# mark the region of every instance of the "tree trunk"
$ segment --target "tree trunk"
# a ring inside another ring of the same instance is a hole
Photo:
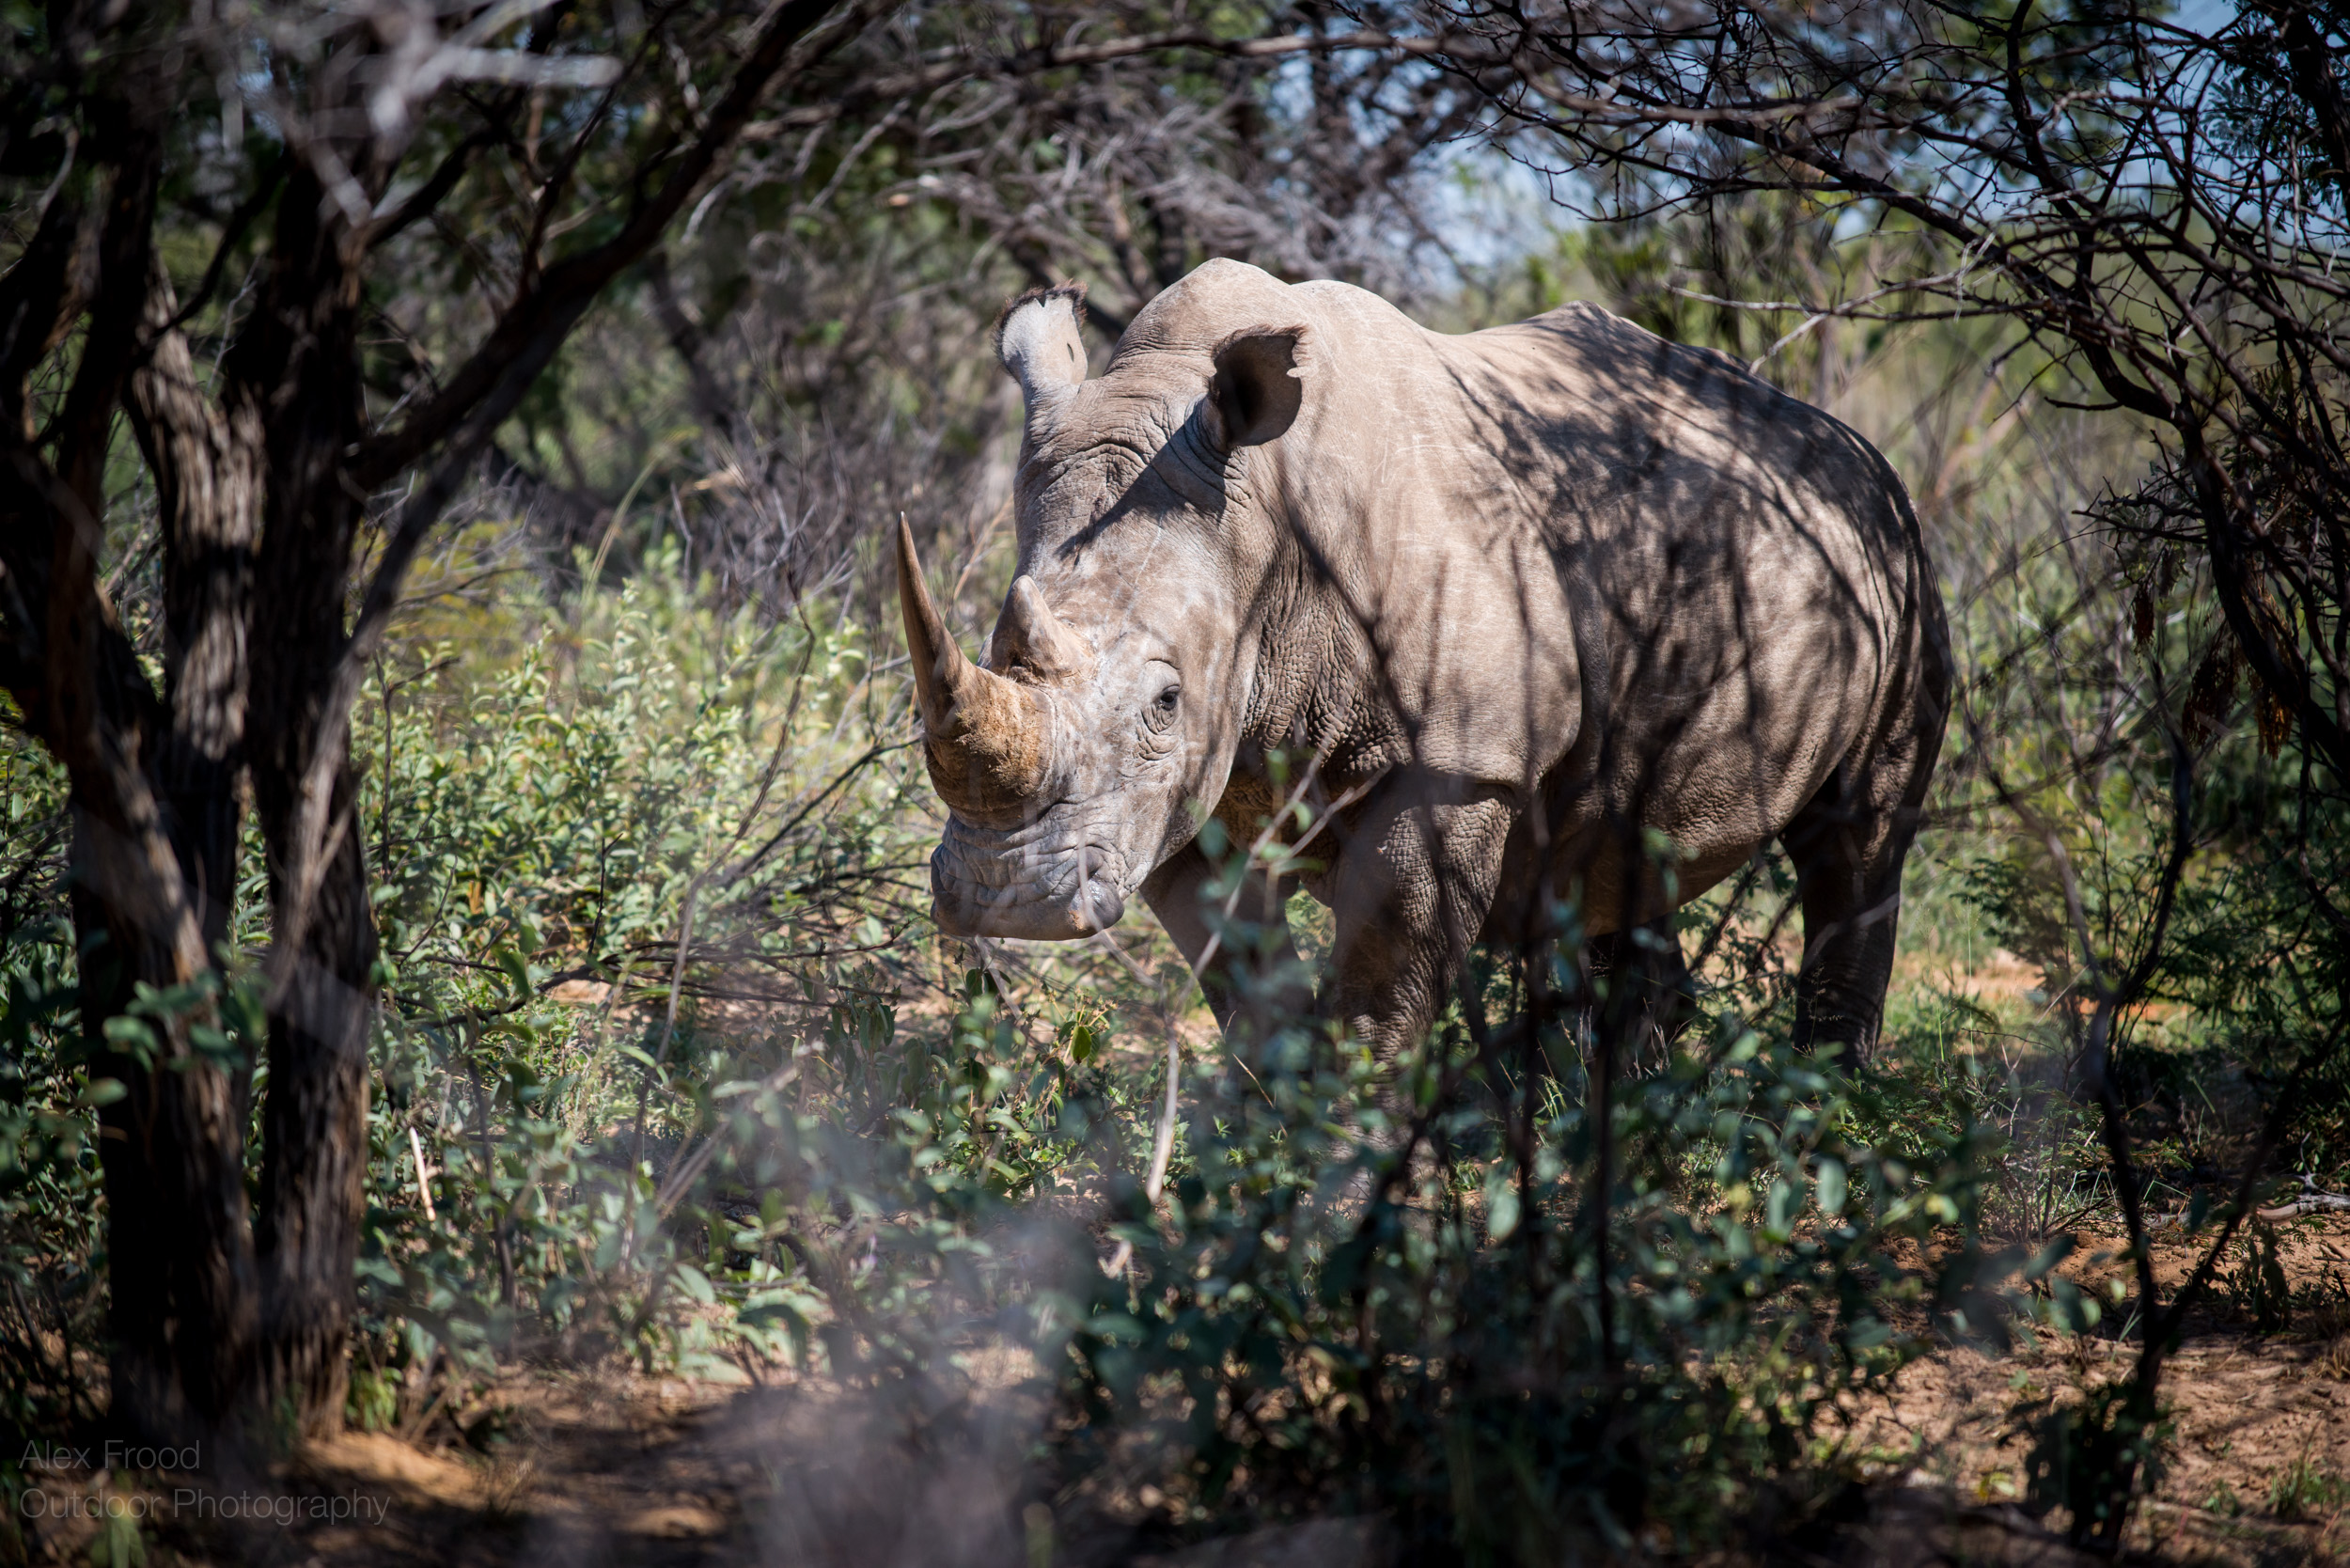
[[[104,525],[103,476],[118,400],[153,390],[156,360],[137,369],[139,328],[148,318],[158,149],[150,130],[131,135],[109,194],[88,335],[56,431],[58,463],[43,463],[24,427],[11,431],[0,490],[0,551],[20,631],[10,689],[70,779],[72,911],[81,955],[81,1012],[91,1079],[116,1079],[124,1092],[102,1109],[99,1144],[108,1204],[114,1419],[129,1432],[171,1440],[211,1437],[231,1415],[252,1327],[255,1281],[243,1175],[243,1074],[197,1045],[218,1035],[209,933],[226,928],[191,897],[187,841],[160,775],[212,742],[180,733],[180,717],[219,707],[191,684],[180,712],[158,701],[100,583],[97,560]],[[28,328],[69,299],[69,267],[24,283]],[[233,814],[224,857],[214,835],[212,881],[233,876]]]
[[[130,1092],[101,1113],[108,1200],[114,1414],[127,1429],[155,1439],[206,1438],[235,1423],[256,1318],[256,1278],[243,1172],[251,1063],[226,1057],[191,1062],[195,1028],[217,1028],[217,996],[196,995],[185,1018],[150,1022],[167,1050],[160,1062],[109,1043],[104,1022],[131,1008],[137,980],[161,987],[218,979],[212,962],[230,933],[242,813],[235,789],[244,707],[244,641],[259,483],[257,419],[223,418],[201,393],[184,337],[165,331],[129,380],[126,406],[160,491],[168,690],[132,802],[103,811],[77,800],[75,912],[84,952],[83,1013],[96,1073],[119,1078]],[[121,839],[127,809],[158,840],[135,870],[104,870],[107,846]],[[160,269],[145,314],[151,329],[165,326],[175,303]],[[140,923],[153,911],[177,907],[180,926],[164,951]]]
[[[346,761],[348,713],[332,711],[331,683],[346,645],[346,601],[361,510],[345,461],[365,428],[360,397],[358,248],[307,169],[291,177],[280,199],[270,291],[227,368],[273,409],[266,437],[268,478],[257,592],[270,613],[254,622],[248,756],[254,798],[269,858],[273,940],[268,1049],[270,1068],[257,1241],[262,1298],[254,1395],[274,1424],[315,1435],[339,1426],[367,1159],[368,1043],[375,1002],[377,952],[353,780]]]
[[[93,890],[103,844],[117,831],[78,803],[75,809],[73,915],[82,959],[81,1008],[92,1078],[115,1077],[127,1093],[100,1111],[100,1144],[108,1213],[111,1419],[128,1436],[174,1446],[211,1440],[239,1425],[238,1404],[256,1321],[256,1279],[243,1170],[243,1096],[235,1075],[211,1061],[191,1060],[190,1031],[213,1023],[211,1008],[154,1027],[159,1048],[122,1050],[107,1038],[107,1023],[130,1008],[136,980],[168,985],[174,964],[125,913],[141,907],[136,896],[103,898]]]
[[[305,929],[299,958],[270,1017],[270,1083],[264,1115],[264,1154],[258,1242],[264,1305],[255,1387],[275,1422],[290,1421],[305,1436],[329,1434],[339,1426],[345,1397],[348,1344],[368,1157],[368,1046],[375,1002],[376,934],[369,905],[360,835],[354,823],[340,835]],[[336,784],[337,816],[350,809],[352,783],[347,769]]]

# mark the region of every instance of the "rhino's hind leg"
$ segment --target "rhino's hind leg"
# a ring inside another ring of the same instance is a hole
[[[1841,768],[1780,836],[1795,871],[1806,937],[1797,985],[1794,1044],[1810,1051],[1830,1042],[1841,1044],[1847,1063],[1866,1061],[1875,1049],[1895,954],[1903,865],[1918,826],[1919,799],[1932,763],[1909,754],[1880,758],[1852,773]]]
[[[1643,1072],[1668,1066],[1671,1045],[1698,1016],[1698,988],[1669,914],[1647,921],[1636,933],[1614,933],[1588,939],[1586,960],[1594,982],[1603,980],[1632,986],[1631,1011],[1637,1021],[1634,1033],[1637,1043],[1636,1058]],[[1589,1020],[1585,1033],[1599,1022],[1595,1015]]]

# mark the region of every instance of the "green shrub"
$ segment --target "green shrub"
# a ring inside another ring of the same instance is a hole
[[[0,1457],[11,1475],[27,1437],[69,1432],[96,1408],[94,1392],[103,1382],[102,1184],[95,1145],[95,1106],[119,1090],[109,1080],[90,1083],[85,1069],[71,932],[62,914],[66,815],[63,774],[12,730],[0,729],[0,1437],[10,1439]]]
[[[2290,1521],[2329,1515],[2350,1502],[2350,1482],[2334,1469],[2314,1465],[2307,1449],[2271,1481],[2267,1497],[2268,1510],[2280,1519]]]
[[[1327,1512],[1388,1514],[1414,1551],[1477,1560],[1553,1560],[1666,1539],[1686,1547],[1714,1542],[1773,1484],[1836,1462],[1830,1417],[1847,1393],[1875,1385],[1941,1333],[2002,1338],[2013,1312],[1997,1287],[2026,1260],[1977,1247],[1979,1129],[1928,1130],[1897,1153],[1857,1136],[1859,1090],[1835,1060],[1803,1057],[1725,1007],[1689,1033],[1661,1071],[1618,1079],[1606,1099],[1612,1156],[1601,1167],[1592,1031],[1610,1016],[1604,984],[1590,1007],[1543,1006],[1521,984],[1515,1009],[1475,1024],[1462,1012],[1390,1074],[1303,1025],[1281,1030],[1241,1068],[1205,1064],[1192,1074],[1186,1168],[1159,1213],[1132,1180],[1111,1189],[1130,1272],[1079,1278],[1062,1467],[1146,1466],[1177,1535]],[[1535,955],[1553,998],[1577,996],[1576,944]],[[1252,946],[1246,927],[1226,923],[1236,951]]]

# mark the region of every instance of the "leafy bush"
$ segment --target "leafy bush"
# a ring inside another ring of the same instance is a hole
[[[1480,1560],[1547,1560],[1650,1544],[1712,1542],[1776,1482],[1832,1462],[1839,1400],[1883,1378],[1941,1333],[2003,1335],[2012,1312],[1994,1287],[2025,1262],[1972,1245],[1981,1184],[1974,1128],[1893,1152],[1859,1137],[1856,1084],[1835,1061],[1803,1057],[1723,1007],[1658,1072],[1608,1083],[1592,1065],[1612,982],[1583,975],[1573,938],[1531,958],[1546,971],[1487,1021],[1463,1011],[1394,1073],[1300,1024],[1279,1031],[1245,1064],[1195,1070],[1185,1168],[1162,1213],[1132,1180],[1113,1186],[1114,1235],[1132,1249],[1132,1271],[1085,1280],[1075,1315],[1064,1470],[1151,1477],[1176,1535],[1327,1512],[1389,1514],[1415,1550]],[[1245,922],[1226,922],[1236,951],[1254,945]]]
[[[2334,1469],[2315,1465],[2306,1448],[2294,1461],[2275,1477],[2269,1487],[2267,1501],[2270,1512],[2280,1519],[2290,1521],[2329,1514],[2350,1503],[2350,1481]]]
[[[896,879],[915,858],[899,743],[876,736],[867,657],[853,630],[702,610],[671,557],[621,590],[568,617],[544,607],[535,629],[468,670],[446,644],[421,647],[362,704],[391,1006],[378,1043],[371,1215],[362,1268],[370,1365],[421,1370],[441,1353],[486,1369],[492,1349],[590,1327],[643,1360],[705,1373],[722,1369],[705,1313],[715,1293],[675,1213],[687,1193],[688,1143],[751,1086],[796,1074],[809,1043],[786,1019],[876,1017],[870,998],[897,988],[874,964],[907,925]],[[714,1017],[748,1001],[764,1015],[747,1031]]]
[[[94,1143],[94,1107],[119,1088],[86,1074],[70,928],[61,917],[65,813],[63,775],[30,746],[0,729],[0,1438],[70,1430],[94,1408],[93,1388],[103,1373],[102,1186]],[[24,1446],[18,1441],[5,1450],[10,1465]]]

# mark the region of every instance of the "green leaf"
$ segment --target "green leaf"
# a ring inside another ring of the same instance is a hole
[[[1841,1216],[1848,1197],[1848,1180],[1846,1168],[1842,1161],[1835,1156],[1822,1155],[1817,1160],[1816,1190],[1817,1203],[1822,1214],[1830,1217]]]
[[[1505,1181],[1495,1190],[1490,1191],[1487,1203],[1487,1234],[1496,1243],[1508,1239],[1517,1228],[1520,1218],[1520,1199],[1514,1184]]]
[[[1804,1198],[1803,1184],[1799,1177],[1793,1178],[1782,1175],[1772,1186],[1766,1207],[1768,1230],[1782,1238],[1789,1234],[1793,1216]]]
[[[2026,1283],[2033,1283],[2047,1277],[2076,1247],[2076,1239],[2069,1233],[2053,1239],[2027,1262],[2021,1277]]]
[[[679,1263],[674,1270],[676,1280],[689,1297],[698,1305],[705,1306],[713,1305],[715,1298],[714,1290],[708,1277],[700,1270],[689,1264]]]
[[[151,1066],[160,1052],[160,1041],[151,1026],[144,1019],[127,1014],[108,1018],[102,1027],[103,1037],[111,1043],[144,1066]]]

